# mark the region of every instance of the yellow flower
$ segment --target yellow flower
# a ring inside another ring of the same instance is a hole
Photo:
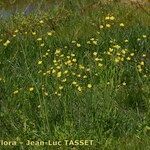
[[[64,74],[67,74],[68,72],[68,70],[66,70],[65,69]]]
[[[58,96],[61,96],[61,93],[58,93],[57,90],[54,94]]]
[[[112,16],[108,18],[111,20],[114,20],[115,18],[116,17]]]
[[[144,65],[144,62],[142,60],[140,64],[143,65]]]
[[[111,82],[107,82],[107,85],[111,84],[109,83]]]
[[[93,41],[93,44],[97,45],[97,41]]]
[[[60,86],[59,89],[62,90],[63,88],[63,86]]]
[[[98,66],[101,67],[104,65],[100,63],[99,64],[98,62]]]
[[[112,26],[110,24],[106,24],[106,28],[107,26],[108,28]]]
[[[61,51],[61,49],[56,49],[55,54],[59,54]]]
[[[69,65],[73,65],[72,64],[71,60],[67,60],[69,61],[65,62],[65,64],[71,66]]]
[[[80,73],[79,75],[78,73],[77,77],[81,77]]]
[[[77,88],[80,93],[82,90],[82,88],[80,86]]]
[[[37,41],[41,41],[42,39],[43,38],[38,38]]]
[[[144,35],[141,37],[145,38],[148,36]]]
[[[95,61],[99,61],[100,59],[99,58],[95,58]]]
[[[105,26],[102,25],[100,25],[100,29],[101,29]]]
[[[124,23],[120,23],[120,26],[123,27],[125,26]]]
[[[119,52],[115,53],[119,56],[121,55]]]
[[[57,92],[53,93],[56,95],[59,93]]]
[[[36,35],[36,32],[32,32],[32,35]]]
[[[93,55],[96,56],[97,54],[97,52],[94,52]]]
[[[45,94],[43,95],[48,96],[48,93],[46,92],[43,93]]]
[[[13,92],[14,95],[18,93],[20,91],[17,90]]]
[[[87,85],[88,88],[92,88],[92,85],[90,84]]]
[[[55,63],[58,61],[54,60],[52,61]]]
[[[119,59],[117,58],[115,58],[115,62],[118,63],[119,61]]]
[[[137,37],[137,41],[140,41],[142,39],[138,38]]]
[[[127,52],[123,49],[121,52],[124,54]]]
[[[146,54],[141,55],[144,57],[146,57]]]
[[[70,42],[73,43],[73,44],[77,42],[75,41]]]
[[[106,15],[105,20],[109,20],[110,18],[111,17],[107,16]]]
[[[52,36],[52,32],[47,32],[48,36]]]
[[[30,87],[29,90],[31,92],[35,89],[32,87]]]
[[[72,74],[74,77],[76,75],[73,71]]]
[[[74,81],[73,80],[72,84],[75,85],[78,83]]]
[[[109,52],[113,52],[113,49],[111,48],[109,48]]]
[[[94,41],[94,38],[89,39],[92,41]]]
[[[11,42],[8,40],[2,45],[6,46]]]
[[[50,54],[47,52],[44,54],[47,56]]]
[[[121,46],[117,45],[112,46],[117,49],[121,48]]]
[[[125,42],[127,43],[128,41],[126,38]]]
[[[73,57],[75,57],[75,54],[73,53],[70,55]]]
[[[59,96],[61,96],[61,93],[56,94]]]
[[[74,62],[78,61],[74,58],[74,59],[71,60]]]
[[[43,47],[45,44],[43,43],[39,46]]]
[[[42,70],[40,70],[39,69],[38,74],[42,72]]]
[[[87,41],[87,44],[91,44],[91,42],[89,41]]]
[[[62,73],[60,72],[58,72],[57,75],[58,78],[61,77]]]
[[[129,57],[125,58],[128,60],[131,60],[131,58]]]
[[[141,65],[137,65],[137,68],[140,69],[141,69]]]
[[[41,105],[38,105],[38,108],[41,108]]]
[[[44,77],[46,74],[46,72],[44,72],[43,75]]]
[[[55,67],[58,69],[59,69],[62,67],[60,66]]]
[[[66,78],[62,80],[62,82],[66,82],[68,80]]]
[[[85,74],[83,77],[84,79],[88,77],[86,76]]]
[[[53,69],[52,72],[53,74],[57,71]]]
[[[50,74],[52,72],[49,70],[45,73]]]
[[[134,53],[129,54],[132,56],[134,56]]]
[[[86,68],[82,65],[79,65],[80,70],[81,69],[82,69]]]
[[[107,54],[110,55],[112,54],[108,51]]]
[[[124,58],[121,58],[121,61],[124,61]]]
[[[42,61],[38,61],[38,65],[42,64]]]
[[[45,22],[42,20],[40,20],[40,23],[43,24]]]
[[[61,58],[64,57],[64,54],[61,54],[60,56]]]
[[[77,43],[77,47],[81,47],[81,44]]]
[[[20,31],[16,29],[14,32],[17,33]]]
[[[126,84],[126,82],[124,82],[121,84],[125,86]]]
[[[140,68],[137,70],[140,72],[142,72],[142,69]]]

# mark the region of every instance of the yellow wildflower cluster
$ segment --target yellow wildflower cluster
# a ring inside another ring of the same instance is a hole
[[[105,18],[105,20],[115,20],[115,17],[108,14]]]
[[[40,69],[38,72],[38,74],[40,73],[41,75],[47,77],[45,78],[50,78],[54,80],[52,81],[56,81],[54,90],[54,94],[58,96],[62,96],[63,91],[65,91],[65,87],[68,86],[72,86],[72,88],[80,92],[82,92],[88,88],[89,89],[91,89],[93,87],[91,83],[89,83],[90,69],[90,68],[85,67],[82,63],[78,63],[78,61],[76,56],[74,53],[64,54],[63,55],[63,51],[61,48],[57,48],[54,53],[54,56],[52,64],[49,64],[44,72]],[[95,61],[100,65],[98,66],[102,66],[103,65],[99,62],[103,60],[101,59],[100,59],[96,53],[95,51],[93,54],[94,55],[95,55],[94,61]],[[38,65],[41,65],[44,61],[47,61],[47,59],[45,60],[44,59],[38,61]],[[51,50],[47,50],[47,52],[43,55],[45,56],[49,51]],[[29,91],[33,91],[32,86]],[[43,95],[47,96],[48,94],[47,92]],[[49,56],[48,54],[47,57]]]
[[[116,44],[114,45],[108,49],[106,53],[107,53],[107,55],[111,57],[114,61],[114,62],[119,63],[120,62],[124,62],[125,60],[130,61],[134,56],[135,55],[134,52],[129,53],[129,50],[125,48],[123,49],[120,45]]]
[[[98,39],[92,38],[88,41],[87,40],[87,44],[99,45],[98,44]]]

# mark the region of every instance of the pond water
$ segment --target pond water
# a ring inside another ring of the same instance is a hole
[[[52,6],[53,8],[55,4],[56,6],[57,1],[55,0],[56,1],[49,0],[43,1],[45,0],[38,2],[37,1],[37,0],[34,2],[30,0],[31,1],[23,0],[0,0],[0,19],[3,18],[7,18],[17,13],[21,13],[25,15],[28,15],[32,13],[37,12],[37,10],[41,10],[46,11],[50,9]]]

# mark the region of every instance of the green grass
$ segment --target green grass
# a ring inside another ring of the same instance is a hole
[[[1,20],[0,27],[0,86],[1,116],[1,139],[8,141],[14,140],[26,142],[26,140],[63,140],[67,139],[76,140],[95,140],[92,146],[48,146],[28,146],[19,144],[15,147],[11,146],[1,146],[0,149],[30,150],[57,149],[67,150],[73,148],[81,150],[102,150],[146,150],[150,149],[150,59],[150,48],[149,35],[150,27],[147,25],[150,20],[148,14],[129,6],[126,6],[120,3],[113,3],[107,4],[87,1],[89,0],[85,0],[81,2],[77,1],[70,2],[66,1],[54,7],[48,12],[39,14],[35,14],[25,17],[20,14],[17,14],[8,20]],[[115,17],[115,20],[106,20],[105,17],[109,15]],[[112,26],[106,28],[106,23]],[[124,26],[119,26],[122,22]],[[105,27],[99,28],[103,25]]]

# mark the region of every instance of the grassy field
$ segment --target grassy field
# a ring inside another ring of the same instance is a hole
[[[56,149],[68,150],[150,150],[150,37],[148,33],[150,33],[150,17],[146,7],[142,9],[136,7],[115,2],[105,3],[95,0],[92,2],[89,0],[77,1],[79,0],[69,1],[65,0],[51,8],[49,12],[39,12],[26,16],[18,14],[9,19],[1,20],[0,25],[0,87],[1,121],[0,125],[1,133],[1,150],[58,150]],[[27,140],[37,141],[60,140],[67,140],[94,140],[92,145],[77,145],[74,143],[66,145],[56,146],[29,146],[25,144]],[[17,146],[4,146],[3,141],[17,141]],[[23,144],[18,143],[23,141]]]

